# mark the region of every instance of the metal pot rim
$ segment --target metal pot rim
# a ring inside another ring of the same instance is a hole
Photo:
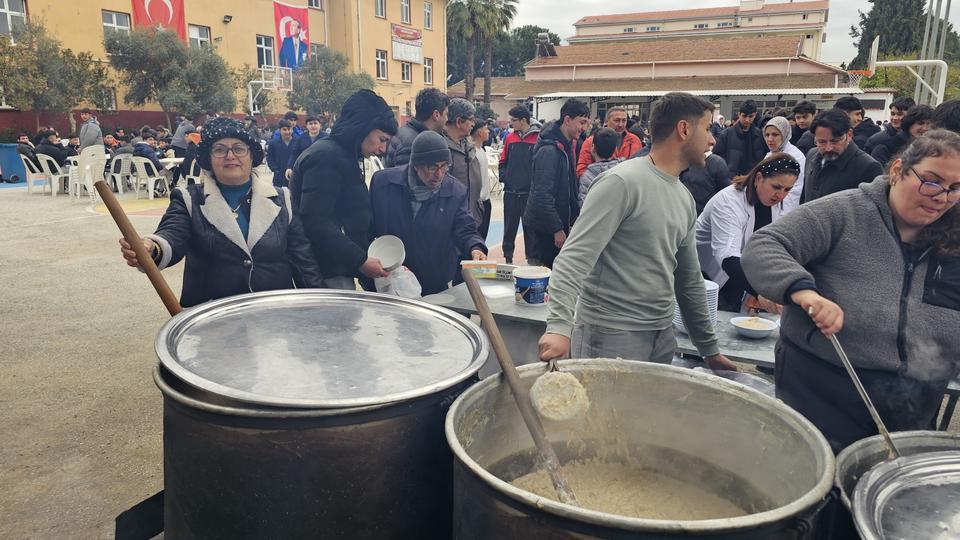
[[[450,407],[445,420],[445,432],[448,443],[456,458],[487,485],[517,501],[560,517],[598,525],[633,531],[660,531],[664,532],[713,533],[754,528],[786,519],[820,503],[831,490],[835,467],[833,453],[826,439],[807,419],[783,403],[756,390],[714,375],[668,365],[618,359],[573,359],[557,362],[567,369],[578,367],[592,369],[616,367],[628,371],[661,370],[672,377],[696,379],[725,388],[736,395],[758,401],[783,412],[802,430],[811,435],[821,449],[821,455],[826,457],[824,471],[814,487],[802,496],[786,505],[768,511],[731,518],[703,520],[659,520],[628,517],[581,508],[538,496],[515,487],[487,471],[468,455],[456,435],[454,417],[471,395],[492,391],[494,386],[500,384],[500,377],[488,377],[464,391]],[[519,373],[544,371],[549,368],[544,362],[517,367]]]
[[[484,332],[472,321],[447,309],[424,302],[384,294],[356,291],[320,289],[297,289],[266,291],[233,296],[211,301],[183,311],[169,320],[158,332],[155,342],[155,349],[161,364],[178,379],[197,389],[239,402],[281,408],[328,409],[338,410],[349,408],[374,407],[405,402],[442,391],[462,382],[478,372],[489,356],[489,342]],[[293,293],[299,298],[322,296],[333,299],[362,298],[371,302],[403,304],[435,316],[463,329],[465,334],[475,343],[474,357],[467,367],[456,374],[420,387],[381,396],[375,400],[368,398],[351,399],[345,398],[328,400],[321,402],[306,399],[282,398],[265,402],[257,395],[223,385],[199,376],[183,367],[170,352],[171,345],[175,343],[180,332],[193,321],[209,316],[227,306],[238,307],[241,303],[266,302],[276,297],[289,296]]]

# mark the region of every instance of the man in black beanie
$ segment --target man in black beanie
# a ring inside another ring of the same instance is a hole
[[[324,283],[326,287],[351,290],[355,289],[354,278],[364,276],[369,278],[386,277],[387,273],[378,259],[367,257],[371,215],[370,197],[361,163],[364,158],[383,154],[391,137],[396,134],[398,126],[394,113],[382,98],[370,90],[360,90],[348,98],[329,137],[318,141],[301,154],[294,165],[290,185],[294,206],[301,220],[325,279]]]
[[[404,243],[406,255],[404,265],[414,273],[420,283],[424,295],[437,293],[448,288],[450,281],[458,275],[459,259],[485,260],[487,249],[478,232],[477,224],[468,211],[469,198],[466,186],[448,173],[451,162],[451,155],[444,137],[433,131],[428,130],[420,133],[413,141],[409,164],[383,170],[374,174],[371,184],[371,196],[373,211],[372,236],[393,235],[399,237]]]

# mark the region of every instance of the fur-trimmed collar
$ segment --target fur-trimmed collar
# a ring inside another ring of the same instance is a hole
[[[252,181],[251,206],[247,238],[245,242],[242,233],[216,182],[205,169],[201,174],[201,179],[206,201],[201,206],[201,211],[208,222],[249,255],[280,213],[280,205],[274,200],[278,195],[277,189],[270,183],[260,178],[255,170],[251,174]]]

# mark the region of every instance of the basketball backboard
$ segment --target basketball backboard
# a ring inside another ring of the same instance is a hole
[[[873,41],[871,46],[867,70],[870,74],[871,77],[873,73],[875,73],[878,54],[880,36],[877,36]]]

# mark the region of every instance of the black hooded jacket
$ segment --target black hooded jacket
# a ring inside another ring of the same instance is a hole
[[[382,98],[368,90],[361,90],[352,95],[345,103],[337,122],[328,138],[317,141],[301,154],[294,166],[290,186],[294,204],[324,277],[355,276],[367,257],[372,212],[369,193],[360,163],[362,159],[361,144],[371,131],[378,128],[391,135],[396,133],[397,125],[394,113]]]
[[[578,198],[578,186],[575,174],[575,158],[577,152],[575,143],[566,139],[561,130],[559,121],[545,126],[533,151],[530,193],[525,211],[522,218],[524,226],[542,234],[553,234],[559,231],[568,232],[579,210]]]
[[[731,173],[735,175],[743,175],[750,171],[756,164],[762,160],[769,150],[766,145],[762,132],[756,125],[752,125],[745,133],[741,128],[739,124],[735,123],[723,131],[717,139],[713,152],[725,160]]]
[[[854,136],[854,142],[862,149],[866,147],[869,139],[874,135],[880,132],[881,128],[870,118],[865,118],[853,130]]]
[[[866,144],[862,149],[867,153],[872,155],[874,149],[879,145],[889,145],[897,134],[899,130],[888,123],[877,133],[873,135],[868,139]]]

